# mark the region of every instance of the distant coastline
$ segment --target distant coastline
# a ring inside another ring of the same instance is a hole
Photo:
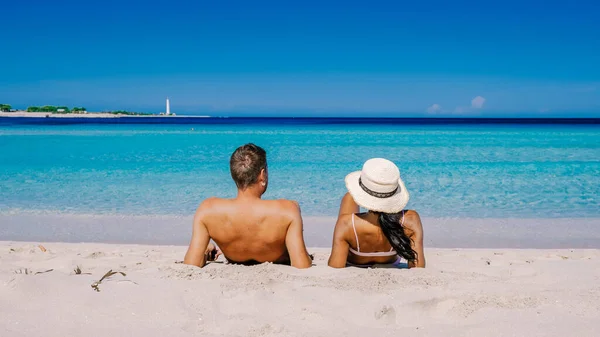
[[[0,117],[39,118],[49,118],[53,117],[72,118],[111,118],[128,116],[141,117],[153,117],[158,116],[173,117],[177,114],[170,112],[170,102],[168,98],[166,100],[166,111],[158,114],[145,112],[122,110],[113,110],[98,112],[88,112],[86,108],[82,106],[74,107],[49,105],[39,106],[29,106],[25,109],[13,109],[12,104],[0,104]],[[210,116],[201,116],[205,118]]]
[[[169,118],[188,117],[197,118],[208,118],[211,116],[185,116],[181,115],[179,116],[175,115],[143,114],[124,114],[105,112],[88,112],[79,114],[77,113],[63,113],[41,112],[14,111],[10,112],[0,112],[0,117],[39,118],[129,118],[127,117],[138,118],[142,117],[151,118]]]

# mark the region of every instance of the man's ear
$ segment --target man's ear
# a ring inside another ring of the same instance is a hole
[[[267,173],[265,169],[263,169],[265,168],[261,169],[261,171],[259,175],[259,179],[263,181],[266,181],[267,179]]]

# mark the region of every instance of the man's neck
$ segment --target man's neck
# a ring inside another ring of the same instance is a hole
[[[237,199],[260,199],[262,195],[261,191],[257,188],[253,187],[250,187],[243,190],[238,189]]]

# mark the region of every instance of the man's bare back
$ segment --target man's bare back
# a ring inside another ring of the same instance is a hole
[[[198,209],[195,222],[199,221],[205,226],[208,234],[219,247],[227,259],[231,262],[248,264],[265,262],[290,263],[290,258],[286,242],[297,248],[305,248],[301,229],[302,225],[299,207],[295,202],[286,200],[236,199],[226,199],[212,198],[206,200]],[[305,252],[297,252],[301,255]]]
[[[238,187],[238,196],[233,199],[210,198],[201,203],[194,217],[192,239],[184,260],[185,263],[202,267],[211,256],[210,238],[218,245],[225,256],[231,262],[249,264],[269,262],[290,264],[298,268],[309,268],[312,262],[306,250],[303,237],[303,224],[298,203],[287,200],[262,200],[261,196],[266,191],[267,185],[266,155],[263,150],[251,144],[238,148],[231,157],[232,176]],[[252,167],[253,163],[250,159],[265,161],[263,167]],[[263,151],[264,158],[257,158],[253,152]],[[245,153],[244,148],[251,146]]]

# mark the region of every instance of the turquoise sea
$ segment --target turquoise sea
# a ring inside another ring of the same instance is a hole
[[[250,123],[236,122],[232,123],[112,124],[87,122],[80,124],[17,121],[6,118],[0,123],[0,213],[25,211],[106,214],[150,214],[191,215],[202,199],[212,196],[231,197],[237,192],[229,174],[228,159],[233,150],[244,143],[254,142],[268,151],[270,182],[266,198],[287,198],[299,201],[304,215],[335,216],[341,196],[345,193],[344,175],[359,168],[370,157],[386,157],[398,165],[411,195],[409,206],[427,217],[507,218],[600,217],[600,125],[444,124],[362,123],[286,123],[266,119]]]

